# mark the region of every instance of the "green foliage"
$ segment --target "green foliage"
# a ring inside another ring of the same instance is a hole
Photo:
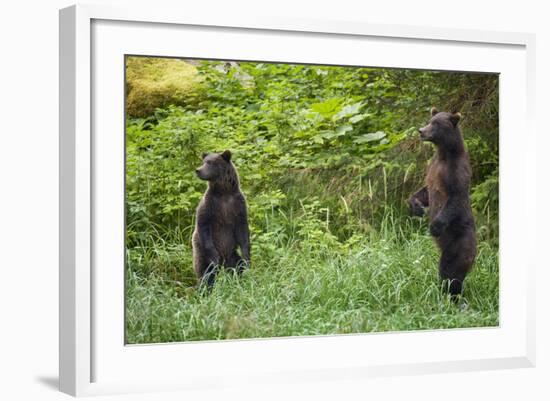
[[[186,101],[168,101],[156,109],[146,106],[128,116],[126,136],[127,158],[126,198],[129,337],[133,341],[164,341],[202,338],[215,338],[343,332],[484,325],[498,323],[498,77],[494,75],[327,66],[203,61],[191,67],[197,72],[181,78],[179,84],[194,89]],[[436,254],[423,221],[409,218],[405,200],[422,184],[426,166],[433,153],[432,147],[419,141],[416,129],[427,122],[432,104],[443,110],[460,111],[464,117],[461,123],[474,174],[471,192],[481,252],[465,296],[470,305],[467,317],[442,300],[437,290]],[[252,242],[252,270],[239,280],[224,274],[212,297],[205,298],[196,293],[191,261],[191,245],[195,208],[207,185],[193,174],[203,151],[231,150],[248,203]],[[328,303],[311,304],[311,313],[275,309],[295,293],[303,294],[284,307],[302,309],[319,297],[326,297],[340,306],[330,309]],[[151,80],[162,82],[186,62],[173,59],[179,63],[156,70]],[[270,312],[282,317],[279,325],[262,328],[258,318],[267,319]],[[430,301],[414,315],[410,314],[416,302],[427,297]],[[238,310],[249,315],[244,321],[235,318]],[[176,331],[163,331],[159,318]],[[348,310],[343,299],[360,306]],[[147,96],[133,85],[134,96]],[[149,79],[149,72],[142,68],[141,79]],[[309,279],[319,287],[306,289]],[[426,271],[415,268],[419,259]],[[343,287],[331,288],[334,280]],[[255,296],[257,307],[246,307],[252,303]],[[179,317],[169,322],[171,312]],[[184,326],[199,322],[201,327]],[[296,323],[283,322],[285,316]],[[358,318],[366,312],[371,318]]]

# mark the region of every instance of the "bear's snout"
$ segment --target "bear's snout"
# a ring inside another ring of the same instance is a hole
[[[420,133],[420,137],[423,141],[424,140],[428,139],[427,128],[428,127],[422,127],[418,129],[418,132]]]
[[[202,180],[208,181],[212,179],[212,176],[211,171],[210,171],[203,166],[200,167],[195,170],[196,174],[197,177]]]

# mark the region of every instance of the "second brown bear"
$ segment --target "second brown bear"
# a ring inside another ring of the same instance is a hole
[[[199,279],[206,282],[209,288],[213,286],[218,266],[240,270],[250,264],[250,247],[246,200],[240,189],[238,174],[231,160],[231,152],[227,150],[222,153],[203,154],[203,165],[195,171],[200,179],[208,181],[208,187],[197,208],[195,228],[192,239],[194,268]],[[241,255],[236,251],[240,248]]]
[[[428,125],[419,129],[421,139],[433,143],[437,149],[428,169],[424,186],[408,200],[413,214],[419,216],[423,215],[425,206],[429,208],[430,232],[441,251],[439,266],[440,277],[445,283],[450,294],[454,297],[462,292],[465,277],[472,267],[477,251],[475,224],[470,203],[469,193],[471,177],[471,170],[468,156],[458,124],[461,117],[459,113],[438,112],[435,108],[431,108],[432,117]]]

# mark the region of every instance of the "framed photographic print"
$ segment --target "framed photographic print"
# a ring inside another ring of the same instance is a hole
[[[269,18],[234,21],[140,9],[117,9],[101,6],[74,6],[60,11],[60,389],[74,395],[220,387],[255,382],[313,380],[534,366],[534,244],[516,232],[532,232],[535,210],[530,201],[535,190],[532,118],[534,37],[530,35]]]

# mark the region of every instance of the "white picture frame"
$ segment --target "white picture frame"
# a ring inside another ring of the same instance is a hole
[[[534,232],[536,208],[527,201],[535,192],[535,133],[533,129],[534,75],[534,34],[473,31],[335,21],[298,20],[249,16],[238,20],[222,20],[203,15],[184,15],[181,11],[150,8],[115,8],[107,6],[79,5],[60,10],[60,390],[76,396],[115,393],[206,388],[244,384],[248,380],[265,383],[459,371],[534,366],[535,360],[535,270],[534,245],[527,236],[515,237],[513,231]],[[112,246],[123,242],[123,222],[121,218],[123,172],[120,168],[124,120],[121,78],[124,54],[131,54],[318,63],[494,72],[501,73],[500,166],[501,181],[500,322],[499,328],[467,329],[253,340],[125,346],[123,335],[123,268],[106,270],[105,266],[118,266],[123,248]],[[190,36],[202,46],[174,51],[176,40]],[[521,147],[514,147],[512,132],[522,132],[525,138]],[[222,35],[227,46],[213,51],[212,43]],[[441,54],[440,60],[430,54]]]

